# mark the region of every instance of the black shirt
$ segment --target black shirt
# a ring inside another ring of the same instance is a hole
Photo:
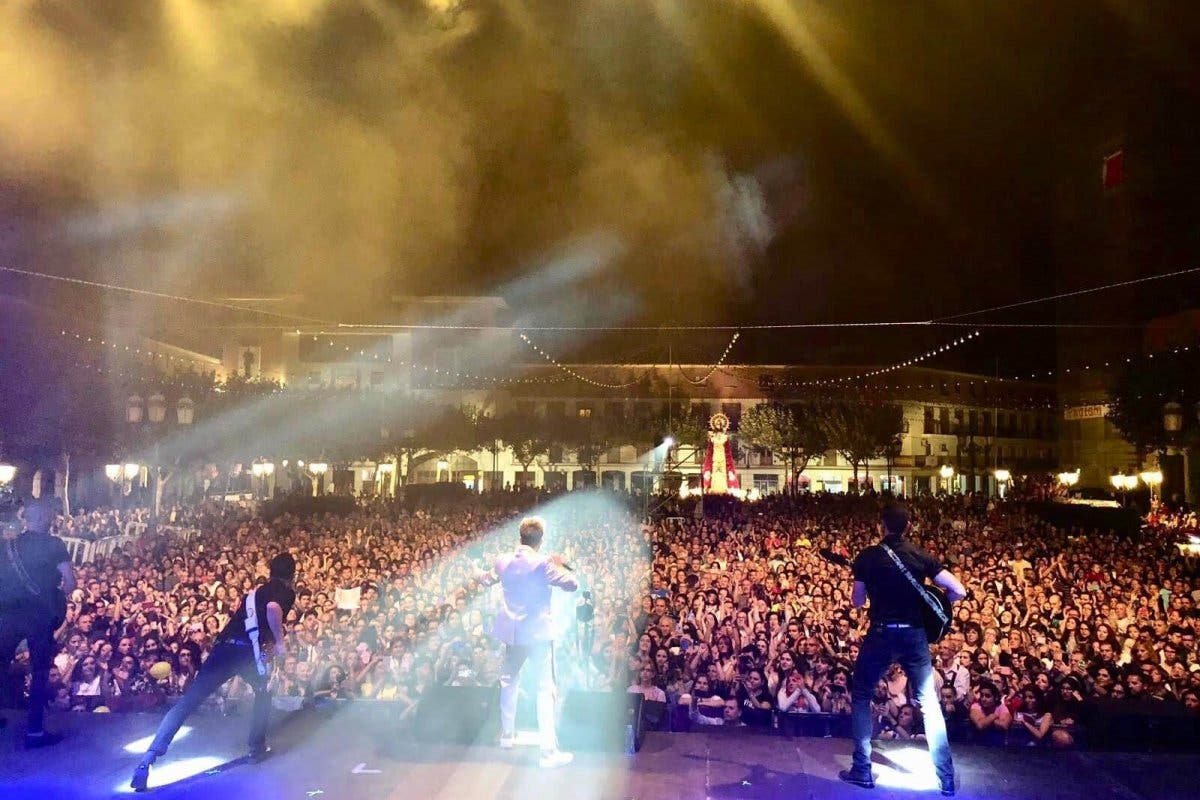
[[[15,538],[15,545],[18,558],[42,598],[53,597],[60,587],[61,576],[58,570],[58,564],[71,561],[65,544],[57,537],[42,533],[27,532]],[[15,574],[10,577],[11,568],[8,563],[8,557],[4,550],[0,550],[0,557],[4,562],[4,578],[6,582],[11,579],[18,581],[16,585],[22,589],[16,596],[28,596]]]
[[[278,580],[270,580],[257,589],[255,594],[256,612],[259,623],[259,648],[265,650],[274,643],[274,638],[267,619],[267,606],[271,601],[280,604],[282,615],[284,619],[294,606],[295,595],[294,591]],[[244,597],[237,610],[221,633],[217,636],[217,641],[247,640],[245,598]]]
[[[855,580],[865,584],[870,602],[869,611],[872,623],[906,623],[920,626],[923,621],[923,610],[926,604],[882,547],[878,544],[865,548],[854,561],[852,567]],[[888,536],[883,541],[900,559],[919,583],[932,578],[944,569],[940,561],[903,537]]]

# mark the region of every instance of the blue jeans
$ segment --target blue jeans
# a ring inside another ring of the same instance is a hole
[[[252,751],[260,750],[264,747],[271,706],[271,695],[266,686],[266,678],[258,674],[252,647],[248,645],[217,643],[186,691],[164,717],[147,754],[157,757],[165,754],[171,742],[187,718],[210,695],[234,675],[240,676],[253,687],[255,695],[249,739],[249,746]]]
[[[940,781],[947,783],[953,781],[953,766],[944,719],[936,692],[927,636],[922,628],[886,628],[873,626],[862,644],[855,667],[852,692],[852,736],[854,741],[853,768],[856,772],[870,772],[872,722],[870,701],[878,682],[892,663],[899,663],[906,673],[910,685],[916,688],[916,698],[924,720],[924,729],[935,771]]]

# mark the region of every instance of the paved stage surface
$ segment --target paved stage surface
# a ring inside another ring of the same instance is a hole
[[[244,750],[247,718],[200,714],[189,721],[193,728],[157,763],[146,799],[233,798],[240,800],[386,800],[405,798],[460,800],[832,800],[939,797],[925,749],[889,742],[876,751],[877,788],[872,791],[841,784],[835,774],[849,763],[850,742],[836,739],[788,739],[730,731],[648,735],[641,751],[631,759],[619,754],[579,753],[574,765],[548,772],[536,767],[536,747],[504,751],[484,742],[473,746],[420,744],[398,734],[386,706],[362,704],[330,712],[304,711],[278,718],[270,741],[276,754],[262,765],[231,764]],[[1186,755],[1095,754],[957,747],[954,752],[961,786],[958,796],[972,800],[1183,800],[1200,797],[1200,759]],[[133,797],[126,784],[139,757],[125,747],[154,733],[158,714],[65,714],[51,717],[50,726],[69,735],[62,744],[44,750],[24,751],[17,735],[23,722],[7,711],[9,726],[0,732],[0,800],[43,800]]]

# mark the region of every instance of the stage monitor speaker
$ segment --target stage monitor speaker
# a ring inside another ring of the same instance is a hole
[[[571,690],[567,695],[562,710],[558,728],[559,746],[568,751],[623,752],[640,750],[644,734],[642,695],[619,692],[592,692]]]
[[[415,713],[413,727],[414,738],[420,741],[433,742],[449,742],[467,744],[492,744],[499,734],[498,688],[494,687],[458,686],[430,686],[422,695]]]

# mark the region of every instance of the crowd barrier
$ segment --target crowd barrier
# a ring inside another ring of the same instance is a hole
[[[59,537],[66,546],[72,563],[77,566],[91,563],[98,559],[111,556],[118,548],[125,549],[139,540],[148,531],[148,524],[144,522],[136,522],[130,521],[121,534],[94,539],[63,536]],[[166,525],[158,525],[157,530],[161,533],[168,534],[179,538],[186,543],[197,533],[196,529]]]

